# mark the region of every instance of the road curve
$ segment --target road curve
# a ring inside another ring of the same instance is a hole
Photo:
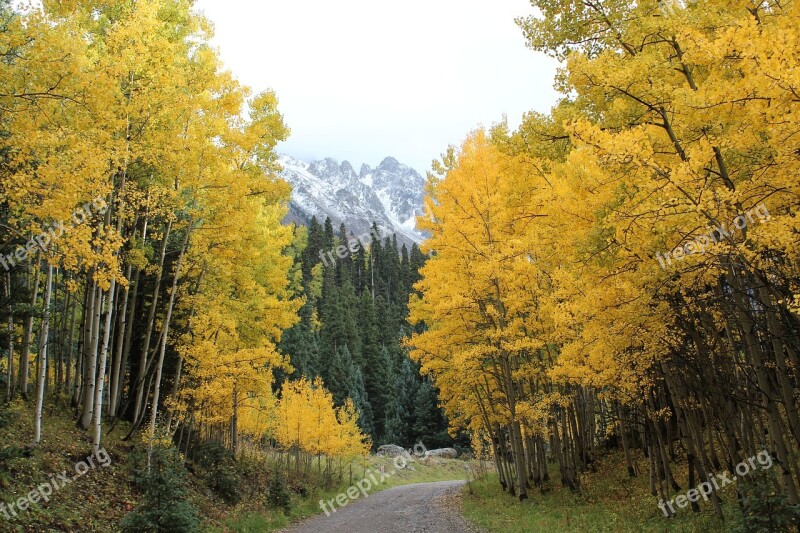
[[[459,492],[465,481],[447,481],[399,486],[369,495],[365,498],[356,501],[328,516],[324,515],[307,520],[283,530],[286,533],[465,533],[474,533],[478,530],[471,527],[461,515],[457,504]]]

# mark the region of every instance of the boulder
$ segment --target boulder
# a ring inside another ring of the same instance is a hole
[[[407,452],[402,447],[392,444],[387,444],[379,447],[377,451],[377,455],[382,456],[395,457],[403,455]]]
[[[426,452],[425,457],[431,457],[440,458],[453,459],[457,457],[458,453],[455,449],[451,448],[444,448],[438,449],[430,450]]]

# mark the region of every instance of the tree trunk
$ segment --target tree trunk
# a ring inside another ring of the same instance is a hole
[[[52,285],[53,269],[52,265],[48,264],[47,269],[47,275],[44,294],[43,315],[40,333],[39,351],[40,367],[40,371],[38,377],[37,399],[34,423],[34,446],[38,446],[41,441],[42,417],[46,384],[47,368],[47,350],[49,330],[50,314],[50,308]]]
[[[82,414],[79,423],[80,428],[86,430],[90,429],[94,407],[94,396],[96,389],[100,320],[102,304],[102,293],[95,280],[90,296],[91,304],[87,318],[91,323],[89,330],[88,348],[85,352],[84,363],[83,405]]]
[[[94,403],[94,428],[93,453],[97,453],[99,449],[102,435],[102,407],[106,368],[109,348],[110,336],[114,307],[114,298],[116,286],[116,278],[112,278],[111,285],[108,291],[107,313],[105,323],[103,342],[101,351],[95,398]]]

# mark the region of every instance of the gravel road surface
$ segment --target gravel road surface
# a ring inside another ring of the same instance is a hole
[[[396,487],[372,494],[365,498],[357,500],[327,516],[323,515],[305,521],[284,530],[285,533],[477,533],[460,514],[458,502],[461,488],[465,481],[448,481],[432,483],[415,484]]]

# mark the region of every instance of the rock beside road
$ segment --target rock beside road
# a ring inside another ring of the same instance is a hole
[[[425,454],[425,458],[431,457],[440,458],[455,459],[458,454],[457,450],[450,448],[444,448],[440,449],[429,450]]]
[[[387,444],[379,447],[377,451],[377,455],[382,456],[395,457],[406,454],[406,450],[400,446],[392,444]]]

